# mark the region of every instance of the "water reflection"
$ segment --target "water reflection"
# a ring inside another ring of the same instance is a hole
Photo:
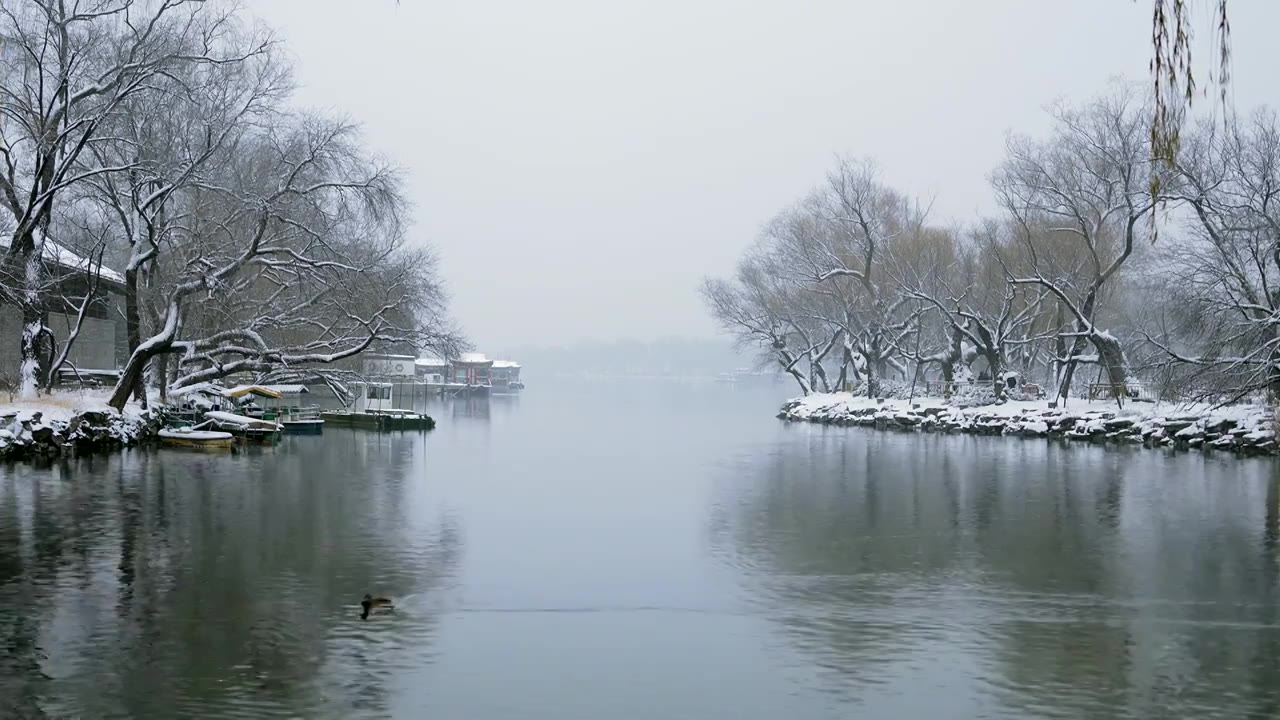
[[[974,438],[903,435],[781,424],[759,412],[779,399],[706,385],[647,382],[536,387],[524,396],[423,403],[442,422],[435,432],[382,434],[335,429],[230,457],[156,451],[0,470],[0,717],[399,717],[525,718],[1278,717],[1280,685],[1277,555],[1280,544],[1280,485],[1272,463]],[[397,598],[397,613],[361,623],[356,602],[368,590]]]
[[[432,415],[440,419],[471,422],[472,421],[487,422],[494,418],[509,416],[519,409],[521,395],[517,392],[488,394],[462,395],[441,398],[435,397],[420,401],[415,407],[418,411]]]
[[[447,407],[452,418],[472,418],[486,420],[490,419],[490,408],[491,398],[485,394],[484,396],[465,396],[446,400],[442,403]]]
[[[413,437],[337,431],[318,437],[288,438],[284,446],[227,457],[162,450],[76,460],[48,469],[9,467],[0,483],[0,674],[1,696],[14,699],[18,717],[198,716],[212,706],[233,717],[312,716],[320,709],[386,714],[386,669],[428,661],[436,620],[416,598],[450,581],[462,547],[458,522],[443,507],[424,514],[415,493]],[[405,598],[405,610],[377,624],[358,619],[358,598],[368,589]]]
[[[1278,478],[1272,463],[971,438],[928,437],[798,428],[767,462],[733,468],[750,474],[722,484],[721,516],[714,520],[720,552],[745,581],[749,596],[822,671],[822,685],[887,717],[907,709],[949,716],[999,714],[1073,717],[1276,716],[1280,694],[1277,555]]]

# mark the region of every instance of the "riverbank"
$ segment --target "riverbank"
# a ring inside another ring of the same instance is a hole
[[[1114,403],[1079,401],[1066,408],[1050,408],[1047,401],[1011,401],[998,405],[959,406],[941,398],[918,398],[913,401],[888,399],[883,402],[846,393],[814,394],[786,402],[777,417],[784,420],[846,426],[859,426],[887,430],[1018,436],[1032,438],[1059,438],[1103,444],[1110,443],[1191,449],[1220,450],[1248,454],[1278,454],[1272,410],[1258,405],[1239,405],[1217,408],[1205,405],[1156,405],[1132,402],[1119,409]]]
[[[33,401],[0,405],[0,461],[9,461],[56,457],[73,454],[88,454],[130,446],[154,440],[163,424],[163,413],[153,405],[147,410],[134,403],[127,404],[123,413],[106,405],[106,393],[83,391],[71,393],[60,393]]]

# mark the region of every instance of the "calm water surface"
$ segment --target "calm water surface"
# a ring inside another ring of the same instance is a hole
[[[522,396],[432,406],[441,426],[432,434],[384,435],[337,429],[231,457],[156,450],[74,461],[48,468],[0,467],[0,717],[656,718],[1280,717],[1280,476],[1272,462],[975,438],[922,436],[783,424],[770,417],[790,388],[635,382],[532,387]],[[367,590],[397,598],[396,613],[361,622],[358,601]]]

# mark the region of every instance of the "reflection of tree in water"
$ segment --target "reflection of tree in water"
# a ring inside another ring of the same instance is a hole
[[[973,540],[983,573],[984,599],[978,611],[993,643],[991,671],[1000,677],[993,685],[1005,703],[1028,711],[1050,709],[1080,712],[1079,702],[1094,710],[1122,709],[1132,681],[1128,672],[1132,640],[1126,627],[1103,617],[1116,594],[1123,592],[1114,575],[1123,563],[1123,542],[1118,536],[1124,483],[1131,452],[1049,445],[1040,447],[1037,456],[996,456],[983,469],[979,482],[984,489],[973,509]]]
[[[912,662],[916,653],[927,652],[938,628],[921,611],[935,600],[937,578],[947,576],[966,563],[958,514],[963,501],[950,454],[898,455],[890,451],[899,438],[867,434],[865,444],[817,436],[806,446],[792,447],[751,468],[760,474],[746,479],[752,487],[731,512],[735,515],[722,520],[734,563],[749,569],[749,580],[764,592],[757,596],[767,614],[781,621],[791,639],[830,672],[838,686],[855,690],[893,675],[895,664]]]
[[[120,714],[165,717],[229,706],[254,716],[297,715],[355,707],[374,712],[385,706],[388,665],[423,663],[436,623],[429,613],[408,611],[374,624],[358,620],[358,601],[366,590],[413,597],[448,582],[458,560],[461,540],[456,524],[450,517],[418,518],[404,500],[415,478],[408,477],[415,438],[334,432],[305,447],[283,447],[229,457],[160,451],[79,462],[60,480],[30,469],[0,484],[0,641],[5,644],[4,676],[23,678],[4,696],[23,698],[33,717],[38,706],[55,716]],[[376,658],[378,673],[358,671],[363,656]],[[53,680],[38,680],[43,667]],[[13,499],[30,492],[29,503]]]
[[[1272,712],[1280,692],[1280,632],[1277,623],[1277,546],[1280,489],[1260,478],[1262,465],[1180,456],[961,438],[826,433],[808,435],[808,445],[793,445],[752,469],[757,474],[735,484],[733,510],[715,522],[767,614],[779,620],[791,640],[829,670],[831,682],[860,696],[880,683],[905,681],[942,684],[1023,713],[1097,717],[1178,715],[1216,707],[1239,713]],[[965,657],[953,671],[930,664],[938,656]]]
[[[1009,521],[987,529],[982,538],[984,561],[1007,592],[1001,601],[991,603],[993,634],[1001,639],[998,661],[1007,681],[1008,700],[1028,707],[1060,706],[1064,711],[1095,717],[1239,716],[1274,707],[1280,687],[1280,664],[1276,664],[1276,576],[1274,555],[1265,548],[1264,465],[1227,458],[1214,460],[1197,455],[1170,457],[1149,453],[1063,453],[1052,454],[1044,480],[1027,492],[1019,513],[1000,513]]]
[[[35,565],[30,543],[24,541],[22,506],[28,503],[19,489],[19,480],[10,473],[10,480],[0,480],[0,698],[17,717],[45,717],[39,709],[38,699],[47,686],[47,678],[41,666],[43,654],[39,644],[39,616],[27,603],[38,603],[47,599],[47,588],[34,586],[29,568]]]

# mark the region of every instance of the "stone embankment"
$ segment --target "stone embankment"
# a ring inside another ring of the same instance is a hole
[[[162,411],[129,408],[123,415],[109,408],[90,409],[67,412],[55,407],[47,410],[7,408],[0,406],[0,460],[19,460],[101,452],[154,440],[163,425]]]
[[[840,393],[811,395],[785,403],[778,417],[785,420],[913,432],[917,431],[1064,439],[1102,444],[1112,443],[1188,449],[1222,450],[1246,454],[1277,454],[1272,410],[1260,405],[1162,407],[1138,403],[1119,408],[1098,403],[1083,403],[1077,408],[1052,408],[1044,401],[1026,401],[961,407],[936,398],[915,400],[876,400]]]

